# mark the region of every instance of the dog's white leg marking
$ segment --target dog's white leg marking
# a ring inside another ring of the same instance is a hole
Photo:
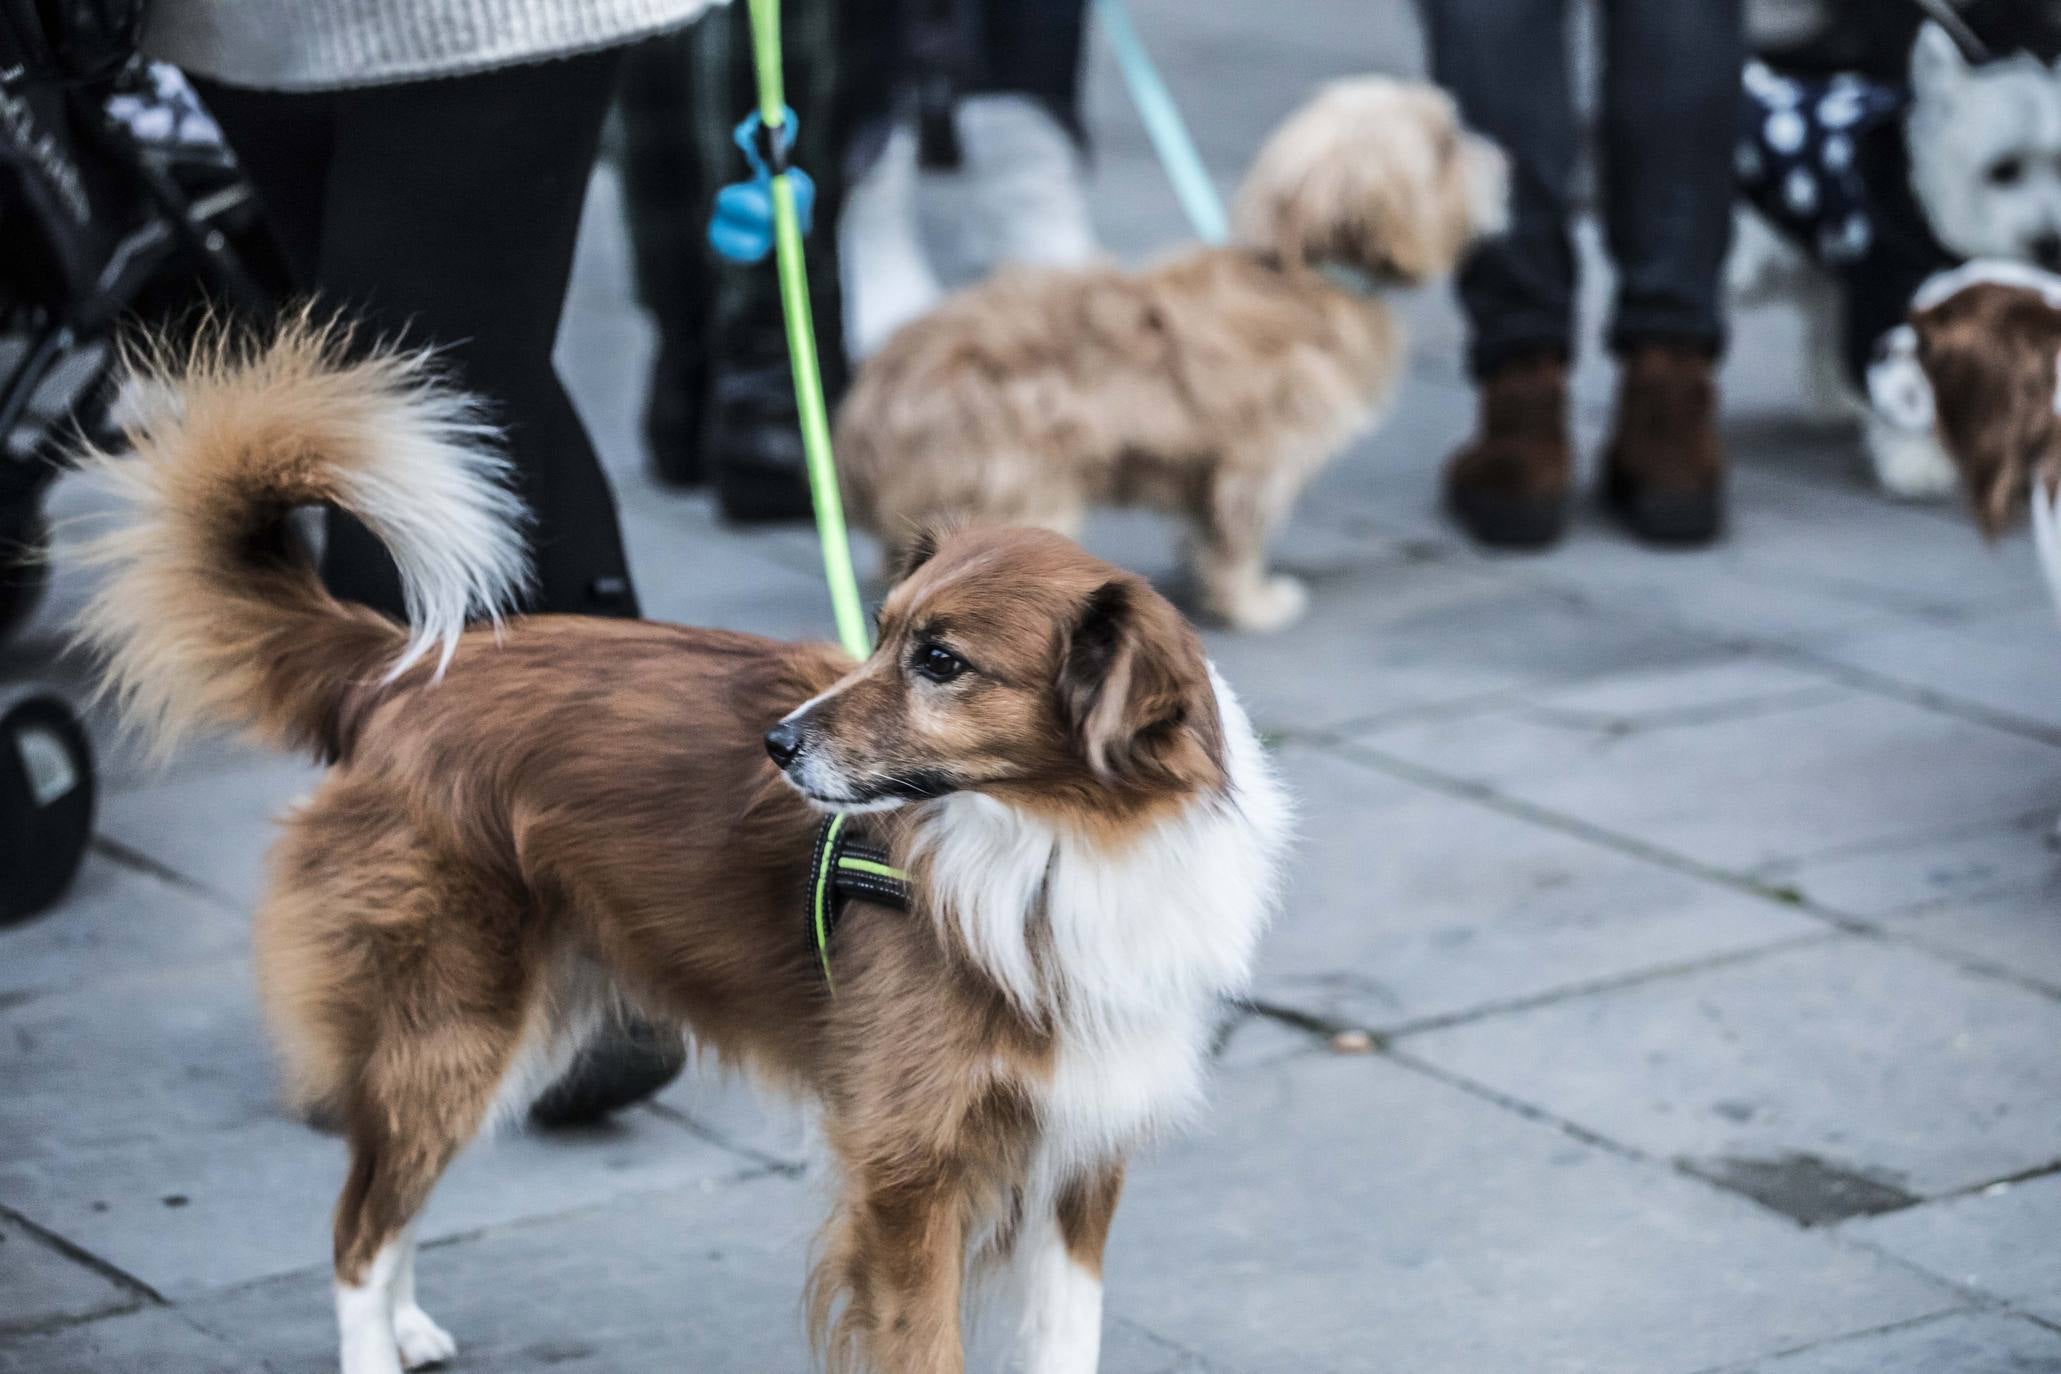
[[[1023,1236],[1017,1258],[1022,1307],[1018,1327],[1022,1374],[1096,1374],[1101,1336],[1103,1286],[1099,1275],[1079,1264],[1069,1252],[1055,1222],[1049,1222],[1036,1233]]]
[[[457,1342],[418,1305],[415,1289],[415,1224],[411,1223],[396,1242],[400,1255],[393,1283],[393,1327],[403,1364],[410,1370],[447,1361],[456,1356]]]
[[[945,294],[922,243],[919,209],[920,178],[915,131],[900,125],[892,131],[874,166],[848,192],[838,228],[847,346],[855,360],[872,354],[902,325],[929,310]]]
[[[339,1280],[335,1287],[335,1306],[339,1332],[341,1374],[402,1374],[403,1367],[394,1329],[394,1288],[403,1260],[403,1241],[398,1238],[380,1249],[357,1285]]]
[[[1899,429],[1871,414],[1867,427],[1867,446],[1877,480],[1886,491],[1901,498],[1931,500],[1950,495],[1958,486],[1958,475],[1934,433],[1927,431],[1912,432]]]

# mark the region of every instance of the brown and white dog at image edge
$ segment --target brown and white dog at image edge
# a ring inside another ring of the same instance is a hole
[[[970,530],[918,545],[881,611],[879,647],[862,663],[830,646],[615,619],[536,616],[465,629],[517,593],[525,575],[515,507],[474,408],[434,383],[421,356],[351,356],[344,342],[302,323],[262,350],[218,341],[138,387],[128,456],[91,459],[96,476],[130,498],[124,523],[97,545],[110,575],[83,619],[116,698],[166,748],[194,727],[229,724],[333,765],[275,846],[255,932],[260,992],[296,1108],[342,1127],[350,1160],[334,1220],[335,1301],[344,1374],[385,1374],[453,1358],[456,1345],[418,1302],[413,1231],[436,1180],[464,1145],[524,1106],[616,1008],[631,1007],[771,1086],[817,1104],[837,1186],[808,1286],[812,1336],[830,1368],[891,1374],[963,1371],[962,1316],[992,1298],[1006,1366],[1040,1374],[1089,1374],[1099,1363],[1102,1249],[1131,1152],[1197,1111],[1215,1017],[1245,984],[1277,887],[1289,806],[1245,714],[1182,617],[1145,582],[1042,530]],[[405,579],[414,630],[328,595],[289,531],[291,510],[324,501],[354,513],[387,543]],[[827,979],[805,937],[807,874],[824,812],[844,813],[911,875],[908,910],[853,899],[834,930]]]
[[[1141,504],[1180,516],[1187,526],[1188,558],[1206,610],[1237,629],[1279,630],[1303,614],[1308,593],[1294,577],[1268,572],[1267,546],[1309,481],[1383,411],[1407,360],[1390,293],[1448,275],[1475,241],[1505,225],[1508,165],[1495,145],[1463,128],[1449,95],[1426,83],[1372,77],[1336,82],[1290,118],[1263,146],[1235,203],[1236,245],[1196,249],[1136,272],[1110,266],[1011,269],[958,294],[899,330],[862,367],[838,414],[836,445],[853,518],[888,544],[891,565],[910,536],[941,521],[1035,525],[1073,535],[1094,505]]]
[[[1869,374],[1870,401],[1878,414],[1911,432],[1934,431],[1958,472],[1983,534],[1996,538],[2025,504],[2046,579],[2061,609],[2061,431],[2061,276],[2014,262],[1978,261],[1931,279],[1915,296],[1909,323],[1888,336]]]
[[[1910,321],[1887,338],[1869,376],[1871,402],[1878,413],[1913,432],[1933,431],[1960,476],[1983,534],[1995,539],[2026,504],[2041,569],[2057,610],[2061,612],[2061,276],[2013,262],[1975,262],[1930,280],[1914,300]]]

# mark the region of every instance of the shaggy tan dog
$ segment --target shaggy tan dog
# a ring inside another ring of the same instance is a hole
[[[837,447],[855,520],[887,541],[891,563],[916,530],[942,522],[1034,524],[1072,534],[1091,503],[1139,503],[1186,517],[1191,527],[1190,557],[1208,609],[1239,629],[1273,630],[1296,620],[1307,600],[1300,582],[1267,572],[1266,546],[1306,483],[1382,410],[1404,360],[1401,333],[1383,290],[1447,275],[1471,243],[1504,224],[1508,165],[1494,145],[1462,129],[1450,98],[1427,84],[1372,77],[1334,83],[1278,130],[1262,149],[1236,203],[1237,246],[1195,250],[1140,272],[1111,267],[1012,270],[962,293],[900,331],[863,368],[838,417]]]

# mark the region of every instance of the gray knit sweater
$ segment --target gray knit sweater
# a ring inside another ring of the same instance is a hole
[[[271,90],[327,90],[460,74],[613,46],[686,23],[707,8],[712,0],[151,0],[143,48],[150,56],[229,84]]]

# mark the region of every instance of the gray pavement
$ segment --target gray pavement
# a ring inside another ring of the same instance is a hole
[[[2061,1370],[2061,865],[2045,836],[2061,803],[2061,643],[2023,538],[1987,548],[1955,510],[1896,505],[1869,489],[1852,434],[1802,420],[1793,323],[1775,312],[1743,316],[1727,380],[1736,471],[1733,535],[1707,553],[1654,554],[1588,517],[1549,555],[1487,557],[1465,546],[1436,511],[1436,463],[1471,419],[1450,305],[1433,292],[1409,302],[1420,351],[1393,424],[1340,461],[1303,506],[1281,555],[1316,591],[1310,619],[1278,638],[1210,637],[1219,665],[1251,702],[1302,799],[1302,837],[1289,907],[1265,948],[1256,1011],[1230,1034],[1209,1125],[1140,1164],[1112,1241],[1106,1369],[1116,1373],[2018,1374]],[[273,815],[312,773],[218,741],[149,771],[101,720],[107,790],[99,843],[69,904],[0,938],[0,1372],[318,1371],[332,1358],[325,1235],[342,1150],[282,1116],[249,985],[246,918]],[[463,1161],[428,1211],[421,1288],[472,1370],[771,1374],[805,1368],[797,1291],[821,1185],[799,1123],[718,1076],[696,1076],[602,1131],[509,1137]],[[642,477],[634,424],[651,338],[629,303],[614,181],[598,176],[562,360],[617,477],[641,589],[654,616],[796,636],[830,629],[809,531],[736,532]],[[1262,7],[1151,0],[1139,15],[1226,186],[1266,127],[1322,76],[1420,62],[1405,7],[1285,0]],[[1182,241],[1180,217],[1106,61],[1096,58],[1096,209],[1111,245],[1136,257]],[[1100,520],[1088,541],[1178,588],[1170,530],[1147,516]],[[83,581],[62,563],[54,601],[4,673],[77,680],[56,648]],[[1580,432],[1591,445],[1607,417],[1611,373],[1592,356],[1581,375]],[[1372,1031],[1372,1054],[1333,1053],[1340,1028]]]

